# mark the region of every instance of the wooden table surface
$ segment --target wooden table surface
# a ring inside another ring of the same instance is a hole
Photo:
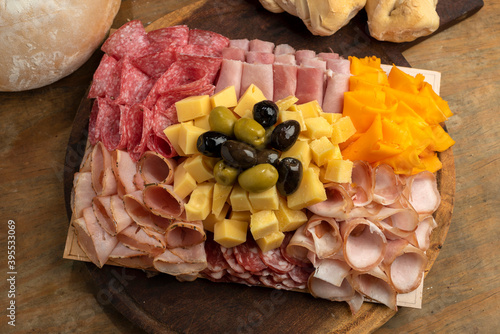
[[[500,61],[500,0],[485,1],[485,6],[477,14],[405,51],[404,55],[413,67],[442,72],[441,94],[449,103],[455,114],[446,124],[456,143],[453,149],[456,169],[456,195],[452,222],[445,243],[425,282],[422,309],[402,309],[375,333],[495,333],[500,325],[500,261],[498,236],[500,199]],[[142,333],[111,306],[98,304],[94,285],[89,281],[83,263],[62,259],[68,224],[63,193],[63,177],[66,147],[76,110],[89,85],[100,56],[97,52],[83,67],[73,74],[47,87],[21,93],[0,93],[0,248],[1,252],[0,309],[0,332],[83,333]],[[140,19],[146,24],[193,1],[156,0],[152,1],[124,1],[112,27],[118,27],[130,19]],[[9,284],[7,280],[7,236],[9,220],[15,222],[16,242],[16,279],[15,283],[16,327],[8,326]]]

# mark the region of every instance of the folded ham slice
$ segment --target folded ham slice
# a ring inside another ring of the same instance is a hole
[[[255,51],[269,53],[273,53],[275,45],[273,42],[260,40],[258,39],[254,39],[249,41],[249,43],[248,47],[249,47],[248,51]]]
[[[394,288],[388,283],[388,279],[381,269],[377,267],[368,273],[354,272],[351,279],[354,289],[363,295],[367,298],[378,302],[384,304],[397,312],[397,294]]]
[[[335,286],[340,287],[343,281],[349,274],[351,269],[349,265],[345,261],[333,259],[321,259],[315,266],[315,270],[313,274],[314,277],[322,280],[331,284]]]
[[[171,158],[166,158],[156,152],[150,151],[146,151],[142,157],[139,161],[137,166],[140,174],[145,184],[159,184],[157,183],[171,184],[173,181],[175,166],[176,168],[177,164],[175,160]]]
[[[111,235],[115,236],[117,233],[115,224],[112,217],[111,206],[111,196],[95,196],[92,201],[92,208],[97,221],[105,231]]]
[[[355,296],[355,291],[352,286],[347,279],[343,279],[341,285],[337,286],[330,283],[321,279],[311,275],[308,281],[308,288],[310,292],[314,297],[319,298],[327,299],[333,301],[347,301],[351,299]]]
[[[340,223],[340,230],[344,241],[343,250],[345,260],[354,270],[362,272],[369,271],[378,266],[383,260],[387,243],[386,237],[380,229],[372,222],[363,218],[354,218]]]
[[[143,194],[144,203],[149,211],[151,211],[154,215],[169,219],[183,218],[184,214],[184,202],[173,190],[173,186],[168,184],[155,184],[144,187]]]
[[[245,50],[244,50],[240,48],[232,47],[227,47],[222,50],[222,57],[223,59],[227,59],[241,61],[245,61]]]
[[[314,244],[314,253],[320,260],[331,256],[338,252],[343,246],[342,240],[337,222],[332,218],[328,218],[316,215],[313,215],[308,221],[305,226],[305,234],[311,236]]]
[[[322,68],[312,67],[299,66],[297,70],[297,81],[296,92],[295,96],[299,99],[297,103],[301,104],[316,100],[319,104],[321,106],[323,102],[324,86],[324,71]]]
[[[323,99],[322,107],[324,112],[331,113],[343,113],[344,93],[349,90],[349,82],[350,74],[336,73],[331,71],[326,71],[327,76],[326,83],[326,87]]]
[[[202,221],[182,221],[176,220],[170,224],[165,234],[165,240],[168,248],[188,247],[194,245],[201,244],[206,238],[206,234],[204,230]]]
[[[374,175],[375,181],[373,193],[373,201],[384,205],[388,205],[393,203],[400,197],[402,192],[403,186],[398,176],[394,172],[391,166],[385,164],[381,164],[374,169]]]
[[[280,44],[275,46],[274,53],[277,56],[285,54],[295,54],[295,50],[291,45],[287,44]]]
[[[358,160],[353,162],[352,174],[351,178],[352,180],[350,184],[344,184],[353,201],[355,207],[362,207],[372,202],[374,185],[375,185],[372,168],[369,163],[364,161]]]
[[[273,93],[273,97],[275,101],[285,98],[289,96],[295,96],[296,91],[297,79],[297,65],[275,63],[273,66],[273,82],[274,88]]]
[[[227,59],[223,59],[221,64],[221,68],[219,73],[219,77],[215,89],[215,93],[219,92],[227,87],[234,86],[236,91],[237,97],[240,97],[243,66],[243,62],[238,60]]]
[[[134,183],[134,176],[136,172],[136,163],[133,161],[128,152],[120,150],[115,150],[111,152],[112,162],[112,169],[116,180],[117,186],[117,191],[121,198],[127,193],[131,193],[137,190],[137,189]]]
[[[426,215],[431,214],[437,210],[440,204],[441,200],[440,194],[437,188],[436,176],[432,172],[424,171],[407,178],[405,188],[403,193],[413,207],[419,214]]]
[[[113,250],[108,259],[112,261],[116,264],[127,267],[141,269],[151,269],[153,266],[153,258],[151,257],[143,251],[135,250],[132,249],[119,242]]]
[[[273,64],[255,64],[243,63],[241,79],[240,96],[246,91],[252,83],[260,89],[267,100],[273,100]]]
[[[325,217],[330,217],[338,219],[343,220],[347,219],[354,205],[351,197],[343,186],[337,183],[329,183],[324,185],[327,197],[325,201],[309,206],[307,209],[317,215]]]
[[[309,251],[313,252],[315,251],[314,242],[312,236],[305,233],[305,225],[303,225],[294,232],[293,236],[290,241],[286,247],[286,252],[288,256],[304,263],[310,263],[308,256]]]
[[[162,253],[155,257],[153,262],[154,268],[161,272],[166,273],[173,276],[196,275],[207,267],[207,259],[203,244],[199,244],[188,248],[167,249]]]
[[[150,211],[144,202],[143,192],[139,190],[133,193],[127,195],[123,199],[123,204],[125,209],[128,214],[138,226],[148,230],[157,232],[163,235],[171,223],[171,219],[165,218],[157,215]]]
[[[112,219],[115,226],[116,233],[119,233],[133,223],[133,219],[130,216],[126,211],[123,200],[117,195],[113,195],[110,199],[110,207]]]
[[[438,225],[433,216],[429,215],[421,220],[418,225],[417,229],[415,231],[415,235],[417,239],[417,244],[419,248],[423,251],[425,251],[429,248],[430,244],[430,236],[434,228],[436,228]]]
[[[138,224],[133,223],[117,235],[118,240],[126,246],[132,249],[137,250],[143,251],[154,256],[163,252],[165,248],[165,243],[163,235],[159,234],[152,233],[149,230],[147,234],[144,229],[137,225]]]
[[[266,64],[273,64],[275,60],[275,55],[272,53],[257,51],[248,51],[245,56],[245,59],[247,63]]]
[[[98,142],[94,147],[91,156],[91,165],[92,185],[96,194],[99,196],[107,196],[115,194],[117,191],[117,186],[115,177],[113,173],[112,166],[112,160],[111,155],[101,142]]]
[[[78,218],[83,217],[83,209],[92,206],[92,200],[96,195],[96,194],[92,185],[92,179],[91,172],[78,172],[74,174],[73,184],[73,188],[71,196],[71,205],[73,217]]]

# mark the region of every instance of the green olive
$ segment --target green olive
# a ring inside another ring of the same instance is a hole
[[[224,160],[219,160],[215,165],[213,171],[214,177],[217,183],[226,186],[232,185],[236,180],[238,176],[239,172],[240,171],[236,168],[230,166],[225,163]]]
[[[264,145],[266,132],[262,125],[250,118],[241,118],[236,121],[234,128],[234,134],[236,138],[240,141],[244,142],[256,148],[260,148]]]
[[[259,164],[247,169],[241,173],[238,177],[238,182],[241,187],[247,191],[256,193],[265,191],[269,189],[275,185],[279,177],[278,172],[276,168],[270,164],[266,163],[262,164]]]
[[[209,118],[209,124],[212,131],[216,131],[224,134],[228,136],[233,136],[233,131],[234,125],[237,119],[233,112],[227,108],[223,106],[217,106],[210,111]]]

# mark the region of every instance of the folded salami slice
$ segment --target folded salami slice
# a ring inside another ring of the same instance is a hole
[[[235,247],[234,248],[234,254],[237,261],[244,269],[250,272],[259,272],[267,268],[267,266],[261,259],[259,255],[259,247],[252,238],[247,238],[246,242]]]
[[[188,26],[184,25],[177,25],[158,29],[151,31],[147,33],[147,38],[149,41],[152,49],[156,51],[162,51],[167,49],[171,49],[176,46],[184,45],[188,44],[189,36],[189,30]]]
[[[120,143],[121,136],[120,135],[120,129],[121,111],[119,105],[112,101],[105,98],[97,98],[94,104],[96,104],[97,112],[95,126],[98,130],[95,133],[99,135],[95,140],[99,141],[100,140],[109,151],[116,149]]]
[[[120,67],[117,60],[111,56],[104,54],[97,69],[93,76],[93,80],[89,91],[88,98],[106,97],[110,99],[114,99],[118,96],[120,88]]]
[[[220,52],[226,47],[229,46],[229,39],[226,37],[217,33],[210,31],[198,29],[191,29],[189,32],[188,44],[192,44],[199,45],[208,46]]]
[[[104,43],[101,48],[102,51],[118,60],[127,55],[131,57],[139,57],[150,51],[150,44],[145,30],[140,20],[132,20],[122,26],[113,33],[108,38]]]
[[[133,65],[131,59],[127,56],[120,60],[120,87],[119,94],[114,101],[118,104],[122,104],[131,105],[143,101],[153,86],[155,80],[151,78],[146,74]]]

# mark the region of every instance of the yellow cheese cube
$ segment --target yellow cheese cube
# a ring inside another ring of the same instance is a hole
[[[319,176],[320,176],[321,170],[322,169],[313,163],[312,162],[309,166],[309,168],[311,168],[314,172],[316,174]]]
[[[223,221],[217,222],[214,226],[214,240],[221,245],[227,248],[233,247],[243,243],[246,241],[248,227],[248,223],[243,221],[234,220],[228,219],[224,219]]]
[[[307,128],[306,132],[308,136],[312,139],[318,139],[324,136],[330,138],[332,134],[332,126],[325,118],[321,117],[314,117],[305,119],[306,126]]]
[[[334,153],[333,154],[333,158],[331,159],[343,159],[340,148],[338,144],[332,144],[334,145],[333,148]]]
[[[277,218],[273,211],[269,210],[264,210],[253,213],[251,216],[250,223],[250,230],[255,240],[264,237],[269,234],[279,231],[279,223]]]
[[[298,98],[294,96],[289,96],[287,97],[282,99],[275,102],[278,107],[279,112],[287,110],[298,101]]]
[[[304,211],[300,210],[293,210],[288,207],[287,202],[285,198],[280,197],[279,206],[279,210],[275,211],[275,214],[279,222],[279,230],[283,232],[292,231],[296,230],[299,227],[305,223],[308,219]]]
[[[213,173],[213,166],[212,159],[201,154],[196,154],[191,156],[184,161],[184,167],[189,174],[195,179],[197,183],[201,183],[214,178]]]
[[[176,194],[182,199],[186,197],[196,188],[197,184],[195,179],[186,171],[184,167],[184,163],[182,163],[176,167],[174,174],[173,189]]]
[[[229,218],[235,220],[239,220],[243,221],[250,222],[251,214],[253,214],[249,211],[233,211],[229,214]]]
[[[301,161],[304,170],[308,167],[311,160],[311,153],[309,145],[307,141],[297,140],[295,144],[288,150],[282,153],[281,158],[282,159],[286,157],[293,157]]]
[[[312,156],[312,160],[314,161],[317,166],[322,166],[326,164],[330,160],[334,158],[335,151],[334,150],[334,145],[329,141],[327,137],[323,137],[313,140],[309,144],[311,151]]]
[[[284,233],[278,231],[256,240],[256,242],[259,247],[263,253],[264,253],[273,249],[280,247],[284,239]]]
[[[251,84],[240,98],[237,105],[233,111],[241,117],[246,114],[248,110],[252,111],[254,104],[261,101],[266,100],[266,98],[262,92],[258,87],[253,84]]]
[[[212,209],[212,213],[217,216],[218,216],[226,203],[226,202],[233,187],[231,186],[225,186],[218,183],[215,183],[213,191]]]
[[[210,231],[210,232],[214,232],[214,226],[217,222],[222,221],[227,218],[226,217],[227,213],[230,207],[229,204],[225,203],[225,204],[219,214],[220,215],[216,215],[212,213],[210,213],[203,221],[203,225],[204,229]]]
[[[194,126],[201,128],[207,131],[209,131],[211,130],[209,122],[209,115],[205,115],[194,119]]]
[[[178,144],[184,154],[187,155],[199,153],[196,144],[199,136],[207,130],[195,126],[189,123],[181,123],[179,134]]]
[[[181,123],[176,123],[178,124],[171,125],[164,129],[164,133],[175,150],[180,156],[185,156],[184,152],[183,152],[178,143],[179,139],[179,135],[181,127]]]
[[[279,196],[275,185],[269,189],[262,192],[257,192],[259,193],[253,192],[249,193],[249,200],[254,211],[267,210],[277,210],[279,206]]]
[[[305,131],[307,128],[301,111],[297,111],[283,110],[285,111],[280,111],[278,115],[278,123],[282,123],[288,120],[295,120],[299,123],[301,130],[301,132]]]
[[[248,196],[249,195],[247,191],[237,184],[235,184],[231,192],[229,199],[233,211],[252,211],[252,207]]]
[[[191,120],[209,114],[211,110],[211,107],[209,95],[203,95],[199,96],[191,96],[174,103],[177,111],[177,117],[179,122],[183,122]]]
[[[329,161],[325,172],[324,179],[328,181],[340,183],[350,183],[352,174],[353,163],[348,160],[332,160]]]
[[[191,194],[188,202],[184,206],[187,221],[204,220],[208,216],[211,211],[212,203],[212,198],[214,183],[212,182],[207,182],[200,184],[195,188]]]
[[[344,142],[357,132],[349,116],[346,116],[341,118],[332,124],[332,132],[331,139],[332,143],[337,144]]]
[[[326,119],[330,124],[332,124],[338,120],[342,117],[342,114],[340,113],[329,113],[321,112],[320,115],[320,117],[322,117]]]
[[[321,106],[319,104],[316,100],[314,100],[303,104],[297,105],[297,108],[302,111],[303,116],[305,119],[319,117],[320,113],[322,110]]]
[[[292,194],[287,197],[287,204],[290,209],[295,210],[299,210],[311,205],[327,200],[326,192],[322,182],[320,181],[319,177],[312,168],[308,168],[303,171],[303,177],[298,189]]]
[[[210,99],[212,109],[218,106],[223,106],[229,108],[235,107],[237,104],[237,97],[236,93],[235,88],[234,86],[229,86],[224,89],[211,96]]]

